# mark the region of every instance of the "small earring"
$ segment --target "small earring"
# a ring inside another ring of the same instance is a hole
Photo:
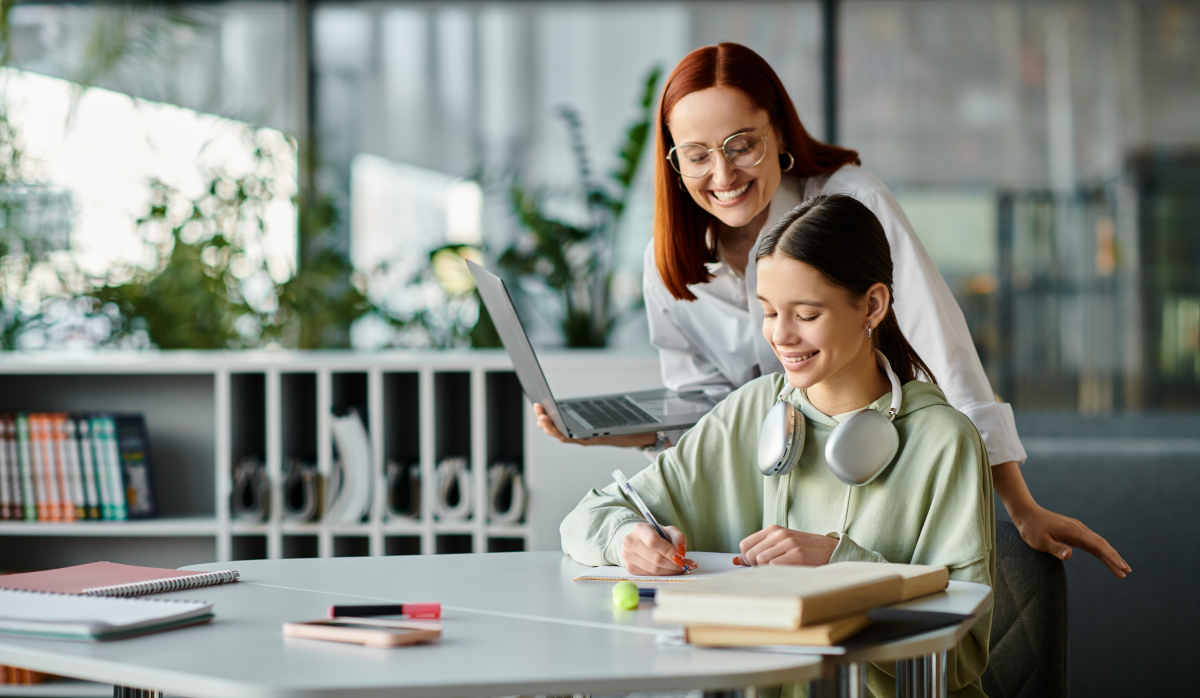
[[[795,161],[794,157],[790,153],[785,151],[780,157],[782,161],[782,156],[786,155],[789,159],[788,165],[786,167],[782,167],[782,172],[789,172],[794,167]]]
[[[868,323],[867,328],[868,334],[868,338],[872,338],[872,328],[870,324],[871,323]]]

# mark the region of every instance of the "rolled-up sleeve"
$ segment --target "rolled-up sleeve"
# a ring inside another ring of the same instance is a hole
[[[884,229],[891,247],[894,269],[895,310],[899,324],[909,342],[933,372],[949,403],[971,420],[984,440],[990,464],[995,465],[1012,461],[1024,463],[1027,456],[1018,436],[1011,405],[996,402],[990,384],[977,354],[962,312],[945,281],[914,232],[910,223],[893,196],[884,189],[862,198],[862,202],[876,215]]]

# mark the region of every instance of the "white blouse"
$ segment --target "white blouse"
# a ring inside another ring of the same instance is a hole
[[[678,391],[700,390],[719,398],[759,375],[784,371],[762,333],[762,310],[756,295],[755,253],[763,235],[783,214],[811,197],[827,194],[847,194],[859,200],[879,218],[890,245],[894,267],[895,312],[902,332],[936,377],[949,402],[972,421],[984,439],[992,465],[1013,461],[1024,463],[1027,457],[1017,433],[1011,405],[996,402],[968,331],[965,319],[951,292],[891,192],[878,178],[860,167],[847,164],[831,175],[802,179],[785,176],[769,207],[767,222],[752,248],[744,276],[722,261],[707,265],[714,278],[706,283],[689,286],[698,299],[694,302],[675,300],[663,284],[655,262],[653,241],[645,251],[643,291],[648,314],[651,342],[659,349],[664,386]]]

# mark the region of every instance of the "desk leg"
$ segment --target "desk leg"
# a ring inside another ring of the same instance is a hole
[[[837,664],[835,677],[815,680],[809,683],[809,698],[868,698],[866,679],[868,667],[866,663]]]
[[[947,655],[944,651],[921,657],[896,662],[896,698],[947,698]]]
[[[151,689],[145,689],[131,688],[120,686],[114,686],[113,698],[164,698],[161,692]]]

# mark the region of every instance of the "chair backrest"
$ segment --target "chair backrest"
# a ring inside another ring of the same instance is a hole
[[[1039,696],[1069,696],[1069,615],[1067,580],[1062,562],[1053,556],[1030,548],[1021,538],[1014,525],[1008,522],[996,521],[997,564],[989,662],[982,679],[983,689],[990,698],[1031,698]]]

